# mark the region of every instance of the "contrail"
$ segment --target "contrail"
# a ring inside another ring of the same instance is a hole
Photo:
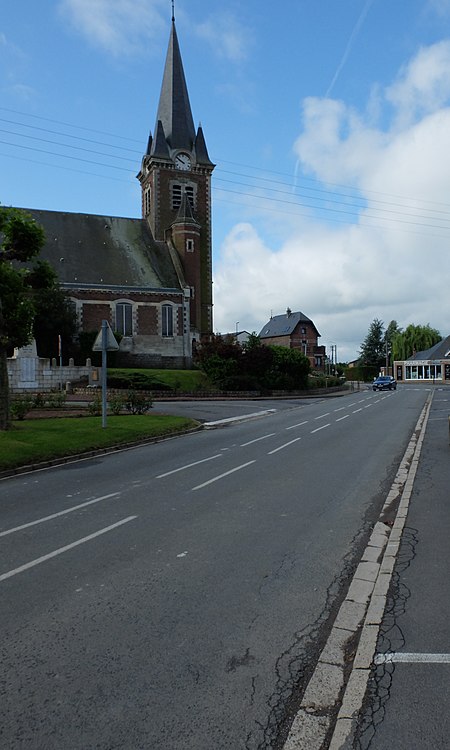
[[[328,97],[330,94],[345,64],[351,51],[354,42],[362,26],[370,8],[374,1],[375,0],[366,0],[366,2],[355,25],[351,34],[343,55],[331,82],[326,92],[325,96]]]

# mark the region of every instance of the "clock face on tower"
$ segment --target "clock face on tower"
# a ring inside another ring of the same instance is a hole
[[[189,155],[186,153],[179,153],[175,158],[175,168],[182,170],[190,170],[191,166],[191,161]]]

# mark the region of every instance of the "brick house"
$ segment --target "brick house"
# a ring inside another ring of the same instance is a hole
[[[141,219],[26,209],[44,228],[47,240],[40,256],[49,262],[57,272],[60,285],[75,305],[80,331],[99,331],[103,318],[122,335],[118,363],[131,366],[190,367],[194,343],[209,336],[213,329],[212,314],[211,180],[214,165],[209,158],[202,129],[194,126],[174,20],[173,17],[154,134],[150,134],[138,177],[141,187]]]
[[[262,343],[266,345],[276,345],[300,350],[308,357],[312,370],[325,370],[326,348],[318,344],[320,334],[312,321],[301,312],[293,312],[288,308],[285,314],[274,316],[264,325],[259,334]]]

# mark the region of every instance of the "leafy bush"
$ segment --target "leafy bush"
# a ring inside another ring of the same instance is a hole
[[[152,408],[152,399],[144,394],[136,392],[137,391],[130,390],[127,395],[126,399],[124,403],[125,407],[130,414],[137,415],[143,415]]]
[[[25,396],[23,397],[15,398],[11,403],[10,410],[12,417],[18,420],[24,420],[26,415],[33,407],[33,398],[29,396]]]
[[[54,392],[49,394],[46,399],[46,402],[49,408],[57,409],[61,408],[65,405],[66,399],[66,395],[64,391]]]
[[[100,394],[96,394],[93,400],[88,403],[88,409],[89,415],[94,416],[99,416],[102,412],[102,400]]]
[[[172,390],[171,386],[156,379],[151,374],[147,374],[144,372],[136,372],[131,370],[128,374],[126,371],[119,371],[116,375],[115,373],[111,374],[108,373],[107,384],[109,388],[140,390],[159,390],[170,391]]]
[[[119,415],[125,407],[126,402],[126,398],[122,395],[118,395],[112,397],[108,399],[108,404],[111,411],[113,415]]]

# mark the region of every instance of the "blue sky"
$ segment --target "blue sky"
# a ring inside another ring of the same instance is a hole
[[[211,158],[217,165],[213,178],[215,330],[225,332],[239,328],[259,332],[270,316],[298,309],[314,320],[327,347],[336,344],[340,360],[355,357],[373,319],[432,325],[446,335],[450,332],[449,257],[450,217],[450,0],[287,0],[282,3],[175,0],[176,23],[195,123],[201,122]],[[170,28],[171,0],[20,0],[4,4],[0,22],[0,202],[5,205],[124,216],[140,216],[140,195],[136,176],[149,131],[153,130]]]

